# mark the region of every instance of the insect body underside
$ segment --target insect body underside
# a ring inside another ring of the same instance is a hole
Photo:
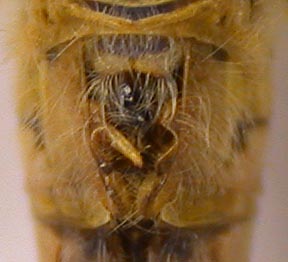
[[[260,155],[269,114],[270,92],[267,61],[263,58],[268,52],[257,26],[261,4],[243,0],[120,1],[48,0],[44,1],[30,0],[23,13],[21,26],[26,28],[21,55],[21,77],[19,107],[19,116],[27,166],[27,185],[37,224],[41,261],[53,262],[248,262],[250,232],[259,186]]]

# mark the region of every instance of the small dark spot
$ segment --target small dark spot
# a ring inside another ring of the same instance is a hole
[[[223,15],[220,19],[217,24],[221,26],[224,26],[226,23],[227,19],[227,15]]]
[[[223,61],[224,62],[229,60],[229,55],[227,51],[223,48],[218,47],[214,46],[213,49],[215,49],[211,52],[213,52],[213,58],[219,61]]]
[[[238,151],[243,151],[246,149],[247,143],[247,129],[248,127],[246,123],[244,122],[238,122],[236,129],[235,138],[233,141],[233,148]]]
[[[112,172],[114,169],[113,165],[110,163],[109,163],[102,161],[103,162],[99,162],[98,165],[98,166],[100,169],[104,174],[108,174],[112,173]]]
[[[256,5],[257,1],[258,0],[250,0],[250,4],[252,8],[253,7]]]
[[[54,47],[53,47],[46,52],[46,57],[49,62],[51,62],[55,61],[58,57],[58,56],[61,51],[61,46],[63,49],[64,45],[65,44],[62,44],[58,45]]]
[[[61,55],[62,54],[69,49],[75,41],[75,38],[72,38],[72,39],[65,41],[54,46],[49,49],[46,53],[46,57],[49,62],[53,62],[58,59]]]
[[[48,12],[46,9],[43,9],[42,11],[42,15],[46,21],[49,21],[50,19]]]
[[[192,51],[196,53],[195,54],[199,55],[200,59],[202,56],[203,61],[206,61],[207,59],[211,59],[223,62],[227,62],[230,58],[230,56],[228,52],[224,47],[225,47],[224,44],[220,45],[221,46],[205,42],[202,42],[196,41],[192,47]]]
[[[239,151],[241,152],[246,150],[247,149],[248,141],[248,136],[250,131],[256,128],[262,127],[267,125],[268,123],[267,119],[262,118],[258,118],[250,121],[244,120],[245,121],[240,121],[237,123],[234,137],[232,140],[232,146],[234,150]]]
[[[121,241],[123,247],[123,251],[124,251],[128,261],[146,262],[147,260],[147,256],[146,249],[149,244],[150,240],[151,240],[152,234],[149,234],[148,232],[154,224],[153,221],[149,220],[151,221],[143,221],[136,227],[132,227],[126,230],[119,231],[119,237]]]
[[[35,135],[35,143],[38,148],[43,148],[44,146],[44,142],[43,131],[40,119],[39,118],[35,113],[34,115],[20,121],[20,122],[24,127],[29,129],[32,130]]]

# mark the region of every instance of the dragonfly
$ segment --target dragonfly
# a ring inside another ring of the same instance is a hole
[[[44,0],[25,0],[21,6],[17,20],[17,39],[20,44],[17,53],[19,72],[17,107],[21,140],[26,173],[26,186],[29,194],[39,245],[39,261],[48,262],[249,262],[249,252],[257,201],[261,187],[262,157],[270,115],[271,96],[270,63],[271,42],[269,37],[273,11],[283,3],[255,0]]]

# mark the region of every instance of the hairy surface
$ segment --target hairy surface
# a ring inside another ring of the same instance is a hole
[[[20,74],[18,88],[18,112],[27,173],[27,186],[38,227],[42,261],[56,262],[204,262],[247,261],[251,220],[255,211],[255,203],[259,189],[259,173],[261,169],[261,156],[270,110],[269,56],[270,52],[269,27],[273,14],[281,2],[239,0],[123,1],[25,0],[19,15],[17,37]],[[46,252],[47,247],[53,251]]]

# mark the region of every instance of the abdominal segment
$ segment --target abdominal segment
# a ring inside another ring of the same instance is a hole
[[[253,154],[254,159],[258,155],[250,152],[248,135],[258,129],[258,123],[265,123],[265,113],[262,121],[246,104],[251,100],[236,95],[245,84],[242,76],[244,69],[234,62],[228,48],[192,38],[169,37],[160,35],[130,34],[90,35],[59,44],[47,50],[47,72],[44,97],[48,102],[43,105],[41,124],[43,140],[51,168],[46,169],[53,174],[45,193],[43,203],[52,205],[50,219],[65,221],[83,228],[105,224],[109,221],[122,221],[163,220],[167,223],[181,227],[191,226],[191,221],[205,225],[206,221],[220,222],[222,214],[226,221],[239,216],[245,219],[251,215],[250,206],[245,201],[255,196],[241,197],[247,193],[257,190],[257,179],[252,168],[249,174],[241,167],[245,159],[238,154]],[[231,201],[225,205],[233,188],[237,189]],[[247,176],[255,178],[251,184],[243,178]],[[34,198],[38,208],[39,198]],[[197,218],[196,210],[201,216]],[[209,208],[201,207],[201,203]],[[238,188],[238,181],[242,182]]]
[[[250,229],[250,223],[243,223],[235,225],[219,226],[203,229],[195,230],[156,226],[150,221],[146,221],[134,226],[117,230],[112,233],[106,227],[95,230],[85,230],[79,231],[71,230],[67,230],[63,232],[61,243],[57,257],[57,262],[231,262],[242,262],[247,261],[247,257],[250,240],[249,235],[246,231]],[[242,252],[238,253],[239,249]]]
[[[109,208],[116,217],[135,212],[147,196],[139,196],[143,183],[148,177],[152,178],[151,190],[156,192],[158,187],[152,180],[165,179],[165,174],[161,175],[160,166],[164,160],[172,156],[176,149],[178,140],[177,135],[170,125],[176,113],[178,100],[181,96],[181,86],[183,75],[183,60],[181,56],[181,50],[173,39],[159,36],[145,36],[129,35],[112,36],[89,38],[84,45],[83,56],[85,67],[86,91],[84,95],[87,102],[87,116],[90,120],[87,126],[87,135],[90,140],[90,149],[98,166],[99,173],[103,178],[106,189],[110,192],[111,204]],[[159,73],[146,66],[154,63],[159,63]],[[117,64],[113,64],[113,58],[117,59]],[[173,63],[169,62],[173,58]]]
[[[266,48],[259,31],[249,19],[250,1],[151,0],[43,1],[32,0],[27,6],[28,13],[22,18],[21,33],[25,32],[24,47],[31,46],[32,52],[23,48],[21,65],[26,64],[22,74],[23,84],[19,89],[19,116],[27,166],[27,188],[30,194],[32,210],[37,220],[45,230],[38,232],[41,241],[43,262],[247,262],[250,226],[255,212],[255,202],[259,189],[259,172],[270,103],[266,59]],[[49,245],[55,240],[54,251],[48,259]],[[53,237],[48,237],[48,230]]]
[[[190,3],[195,0],[190,1],[184,0],[170,1],[161,1],[165,3],[158,3],[152,4],[154,3],[148,4],[144,4],[140,7],[141,3],[137,3],[137,6],[133,5],[133,1],[129,3],[125,3],[125,1],[120,2],[119,4],[111,3],[105,3],[110,1],[106,1],[84,0],[83,6],[97,12],[103,13],[108,15],[122,17],[126,19],[134,20],[138,20],[150,17],[157,15],[168,13],[186,5],[186,6]]]
[[[41,221],[57,228],[58,245],[57,262],[236,262],[246,262],[247,240],[246,225],[254,213],[254,203],[258,188],[257,173],[254,168],[244,170],[246,155],[249,160],[258,158],[257,150],[261,148],[261,138],[256,131],[266,125],[265,114],[259,116],[245,104],[248,100],[235,97],[242,89],[242,68],[231,62],[232,69],[228,67],[233,57],[225,48],[191,38],[177,38],[162,36],[124,34],[126,35],[102,35],[82,37],[69,46],[66,42],[49,49],[46,55],[47,64],[43,96],[47,101],[37,113],[37,121],[23,121],[26,131],[41,137],[41,162],[46,168],[34,171],[37,177],[29,176],[29,189],[31,193],[34,212]],[[238,242],[242,244],[241,251],[243,255],[235,257]],[[251,144],[250,133],[257,136]],[[39,178],[38,173],[45,173]]]

